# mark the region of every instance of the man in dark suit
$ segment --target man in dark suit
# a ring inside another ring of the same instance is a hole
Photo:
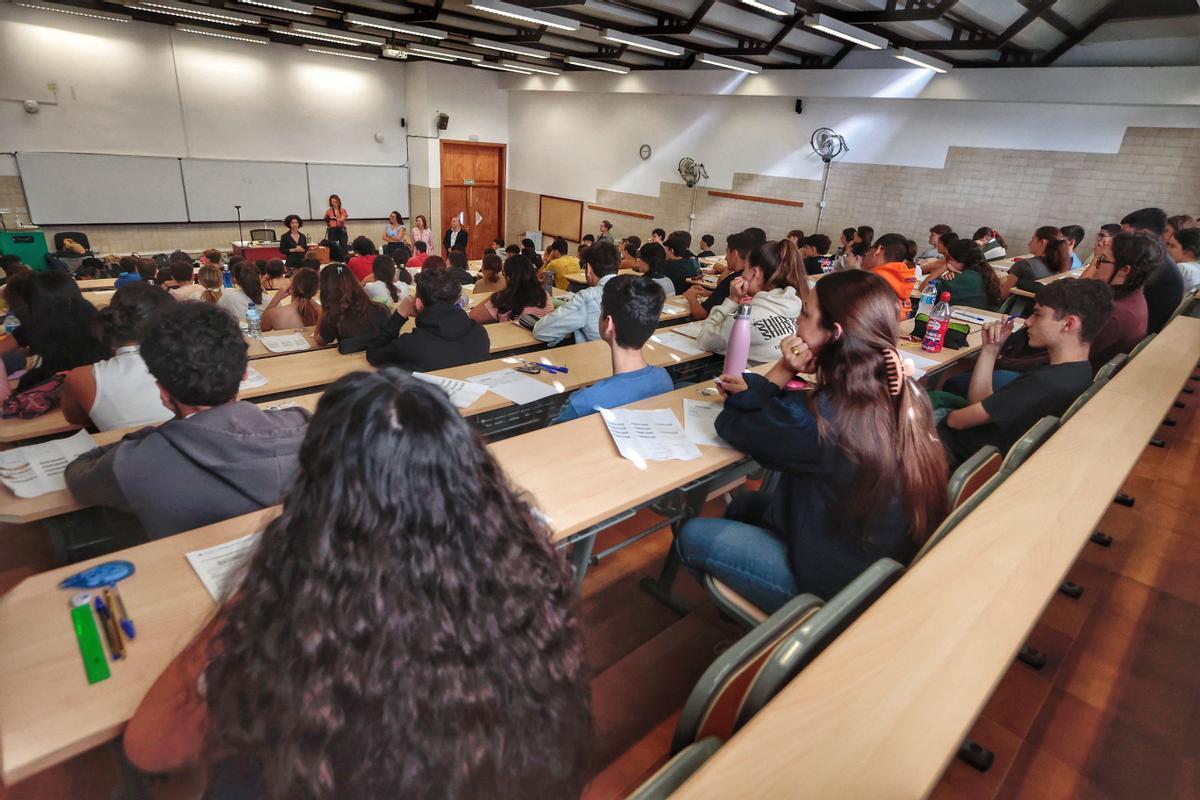
[[[468,234],[466,230],[462,228],[460,221],[457,217],[452,217],[450,223],[450,228],[445,232],[443,241],[444,247],[444,253],[448,254],[452,250],[460,250],[466,253],[468,238]]]

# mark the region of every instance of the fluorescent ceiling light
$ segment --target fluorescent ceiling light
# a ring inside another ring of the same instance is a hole
[[[604,29],[600,32],[603,39],[623,44],[641,50],[675,57],[682,56],[686,50],[682,47],[663,43],[656,40],[625,33],[610,29]]]
[[[482,62],[474,65],[483,68],[493,70],[509,72],[522,74],[527,76],[533,74],[527,70],[509,66],[499,63],[494,63]]]
[[[258,44],[269,44],[269,39],[262,37],[231,33],[208,29],[198,28],[178,24],[174,26],[176,30],[187,33]]]
[[[953,68],[951,64],[945,61],[925,54],[907,47],[903,47],[893,53],[894,57],[919,67],[931,70],[940,74],[944,74]]]
[[[455,59],[451,56],[427,52],[419,52],[409,50],[407,54],[414,57],[452,63]]]
[[[581,23],[571,19],[528,9],[498,0],[468,0],[467,5],[471,8],[500,16],[567,31],[578,31]]]
[[[377,57],[372,55],[325,49],[312,45],[306,45],[301,48],[309,52],[325,55],[368,61],[376,61]]]
[[[762,67],[758,65],[747,62],[724,58],[702,53],[698,53],[696,59],[703,63],[728,69],[739,71],[750,74],[757,74],[762,71]]]
[[[512,68],[516,68],[526,72],[557,76],[561,74],[561,70],[551,68],[541,65],[533,65],[516,61],[500,61],[499,65]]]
[[[248,24],[253,25],[261,24],[261,19],[256,16],[209,6],[202,6],[166,0],[142,0],[131,7],[143,11],[181,17],[196,20],[208,21],[228,25]]]
[[[289,26],[270,26],[269,30],[274,33],[317,40],[351,45],[362,44],[381,46],[385,43],[385,39],[367,35],[293,23]]]
[[[787,16],[795,13],[795,4],[787,0],[739,0],[745,5],[779,16]]]
[[[122,23],[131,22],[133,18],[127,15],[109,13],[90,9],[67,6],[46,2],[39,2],[28,0],[14,0],[13,5],[33,9],[47,11]]]
[[[841,22],[825,14],[813,14],[804,17],[803,24],[807,27],[868,48],[878,50],[886,49],[890,43],[886,38],[869,33],[856,26]]]
[[[478,37],[471,37],[469,41],[471,45],[476,47],[531,57],[539,59],[546,59],[550,57],[547,53],[518,45],[495,41]]]
[[[420,45],[409,45],[408,50],[409,54],[448,58],[452,60],[457,59],[473,62],[479,62],[483,61],[483,57],[458,51],[435,48],[431,48]]]
[[[447,34],[441,31],[421,26],[403,24],[380,18],[354,13],[348,13],[343,16],[344,21],[348,24],[380,29],[414,36],[439,40],[447,38]]]
[[[620,74],[627,74],[631,71],[629,67],[596,61],[573,56],[569,56],[564,60],[569,64],[590,69],[603,71]]]
[[[271,9],[304,15],[311,15],[315,12],[313,6],[305,3],[297,2],[293,0],[235,0],[240,4],[245,4],[263,7]]]

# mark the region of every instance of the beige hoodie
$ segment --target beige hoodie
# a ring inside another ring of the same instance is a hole
[[[792,286],[760,292],[754,295],[751,304],[750,346],[748,360],[753,363],[763,363],[773,361],[780,357],[780,341],[795,333],[795,321],[802,311],[802,301]],[[712,310],[703,324],[697,340],[698,346],[708,351],[720,354],[724,353],[738,310],[738,304],[730,298]]]

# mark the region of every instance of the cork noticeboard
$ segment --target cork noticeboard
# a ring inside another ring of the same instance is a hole
[[[540,195],[539,208],[539,228],[546,236],[559,237],[572,242],[579,242],[582,237],[584,202],[565,198],[544,195]]]

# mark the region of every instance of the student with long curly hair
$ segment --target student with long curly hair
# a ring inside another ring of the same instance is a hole
[[[320,275],[320,300],[323,313],[318,325],[315,338],[320,346],[338,342],[339,352],[349,354],[363,351],[383,335],[386,339],[385,328],[391,313],[389,309],[371,300],[354,274],[342,263],[332,263],[325,266]]]
[[[149,772],[206,771],[209,796],[305,799],[396,798],[412,800],[572,798],[583,788],[591,731],[589,678],[570,575],[533,509],[515,493],[481,439],[441,391],[395,368],[373,373],[356,372],[337,381],[322,397],[302,447],[300,473],[250,559],[240,588],[155,682],[125,729],[124,748],[134,764]]]
[[[769,613],[797,594],[807,591],[827,600],[881,556],[907,562],[938,525],[947,511],[947,459],[936,436],[930,404],[910,377],[897,349],[896,295],[882,277],[863,271],[847,271],[822,277],[805,303],[795,334],[782,342],[782,357],[766,374],[722,375],[718,382],[727,400],[716,422],[717,433],[730,445],[782,475],[776,491],[744,493],[730,505],[724,519],[692,519],[684,527],[676,544],[683,563],[695,572],[712,574]],[[787,386],[799,373],[816,374],[816,389],[793,392]]]
[[[1032,258],[1018,260],[1010,269],[1006,278],[1001,287],[1002,295],[1006,299],[1014,288],[1035,293],[1042,287],[1038,280],[1067,271],[1071,268],[1071,247],[1059,227],[1042,226],[1035,231],[1028,245]]]
[[[538,318],[545,317],[553,308],[553,302],[538,279],[536,267],[523,255],[515,255],[508,258],[503,267],[505,286],[471,309],[469,317],[483,325],[517,319],[526,314],[531,314]]]
[[[939,294],[948,291],[951,304],[990,310],[996,309],[1002,301],[1000,281],[994,270],[984,257],[982,249],[972,239],[956,239],[947,248],[946,268],[936,279]]]

